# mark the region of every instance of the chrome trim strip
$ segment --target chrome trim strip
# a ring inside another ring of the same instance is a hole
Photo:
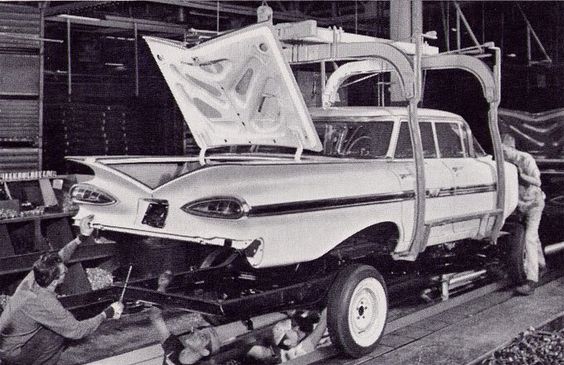
[[[496,182],[491,184],[473,185],[474,186],[457,187],[455,190],[454,195],[479,194],[477,193],[493,192],[497,190],[497,186]]]
[[[468,186],[451,188],[441,188],[437,194],[436,189],[430,189],[426,190],[426,198],[430,198],[443,197],[463,195],[470,194],[476,194],[488,192],[495,192],[497,187],[496,183],[491,184],[485,184]]]
[[[341,198],[300,201],[284,203],[260,205],[251,207],[247,215],[249,217],[257,217],[310,212],[322,210],[347,208],[357,206],[389,203],[415,199],[415,193],[413,190],[390,193]],[[492,192],[496,190],[496,184],[485,184],[458,188],[449,188],[441,189],[437,195],[431,195],[431,190],[427,190],[426,194],[426,198],[444,197],[459,195],[484,193],[485,192]]]
[[[324,199],[292,202],[276,204],[270,204],[251,207],[248,216],[251,217],[256,217],[302,213],[323,210],[347,208],[356,206],[371,205],[396,202],[413,199],[415,195],[414,191],[401,191],[399,192],[340,198]]]
[[[479,212],[461,215],[447,218],[443,219],[439,219],[431,221],[424,223],[430,227],[431,227],[460,222],[476,219],[481,219],[493,216],[497,216],[503,213],[503,209],[495,209],[491,210]]]

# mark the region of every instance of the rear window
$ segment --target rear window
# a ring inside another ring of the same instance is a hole
[[[387,154],[393,128],[393,121],[380,121],[378,122],[316,122],[315,126],[323,146],[323,150],[320,154],[325,156],[350,158],[369,159],[373,159],[384,158]]]

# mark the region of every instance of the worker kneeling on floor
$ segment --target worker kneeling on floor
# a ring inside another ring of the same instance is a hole
[[[66,264],[76,249],[94,231],[91,227],[92,216],[87,216],[80,221],[80,235],[69,243],[58,252],[45,253],[34,263],[32,271],[23,279],[10,299],[0,317],[0,357],[2,365],[57,364],[65,346],[65,339],[80,339],[94,332],[105,319],[120,318],[123,308],[123,304],[119,302],[114,303],[101,313],[90,319],[79,321],[58,301],[55,289],[64,282],[67,271]]]

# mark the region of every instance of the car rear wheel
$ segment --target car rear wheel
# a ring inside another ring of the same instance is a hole
[[[332,342],[346,355],[357,358],[367,354],[374,350],[384,331],[388,311],[387,290],[385,283],[381,275],[374,267],[366,265],[354,264],[342,269],[329,291],[327,314],[329,331]]]
[[[527,258],[525,246],[526,246],[525,237],[525,227],[523,223],[519,221],[509,223],[508,230],[510,234],[506,237],[508,248],[507,246],[508,254],[507,258],[508,270],[510,275],[510,279],[519,284],[526,280],[525,263]]]

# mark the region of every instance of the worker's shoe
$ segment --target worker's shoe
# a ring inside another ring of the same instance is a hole
[[[527,280],[527,282],[515,288],[515,293],[519,295],[526,296],[528,296],[534,294],[536,283],[530,280]]]

